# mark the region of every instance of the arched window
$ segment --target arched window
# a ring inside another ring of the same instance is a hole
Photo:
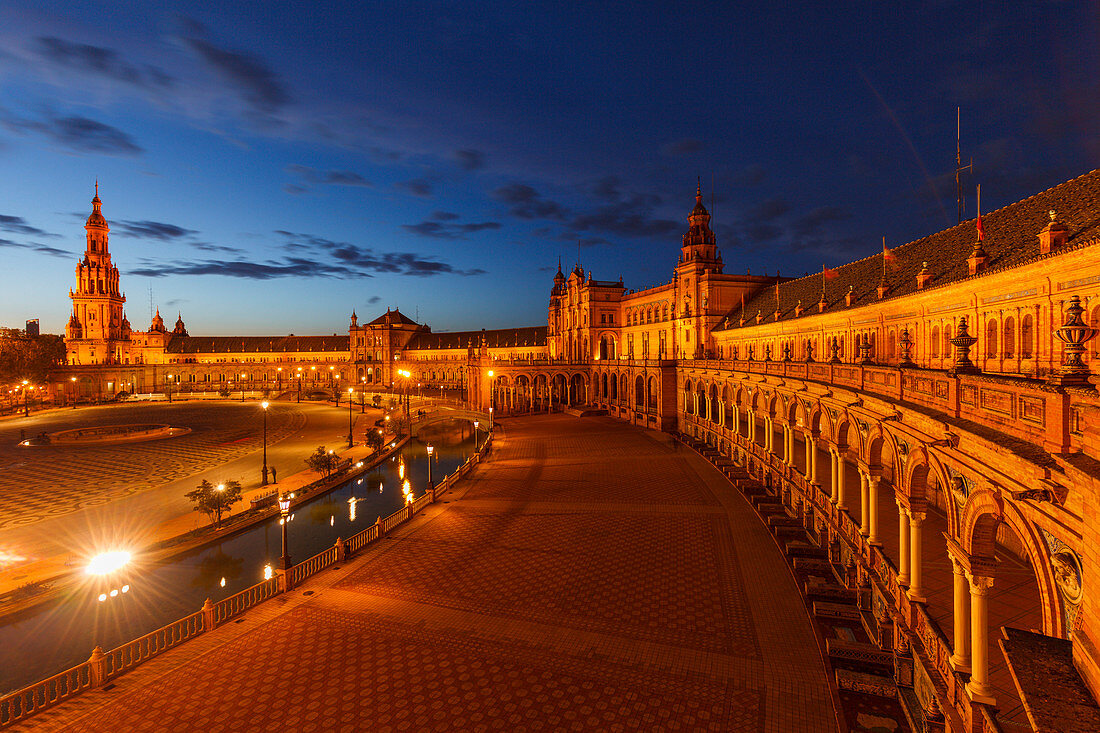
[[[952,358],[951,336],[952,328],[951,324],[945,324],[943,328],[942,345],[943,343],[943,354],[944,358]]]
[[[1027,314],[1022,318],[1021,327],[1021,335],[1020,342],[1021,356],[1026,359],[1031,358],[1033,353],[1033,318],[1031,314]]]
[[[997,358],[998,330],[998,322],[994,319],[988,320],[986,331],[986,352],[987,358]]]
[[[938,326],[933,326],[931,331],[930,342],[930,356],[933,358],[939,358],[940,354],[940,345],[939,341],[940,331]]]
[[[1015,326],[1015,320],[1011,317],[1005,317],[1003,328],[1002,350],[1005,358],[1015,358],[1015,345],[1016,341]]]

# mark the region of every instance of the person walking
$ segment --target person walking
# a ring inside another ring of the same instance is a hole
[[[272,479],[272,483],[277,483],[276,470],[274,466],[271,466],[270,471],[271,471]]]

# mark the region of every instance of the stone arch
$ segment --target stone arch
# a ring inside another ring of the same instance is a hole
[[[1030,564],[1039,592],[1045,634],[1064,638],[1067,632],[1065,625],[1064,602],[1055,585],[1049,555],[1042,538],[1011,501],[1005,501],[999,493],[989,489],[982,489],[971,493],[963,509],[960,525],[959,543],[972,560],[976,558],[992,562],[995,557],[995,543],[998,528],[1003,522],[1020,541],[1027,560]]]

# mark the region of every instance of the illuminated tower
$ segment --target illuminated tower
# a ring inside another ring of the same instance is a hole
[[[108,245],[109,226],[102,213],[97,181],[95,196],[92,200],[93,210],[86,223],[86,252],[76,268],[76,289],[69,292],[72,303],[72,313],[66,331],[66,343],[67,357],[70,364],[121,363],[127,339],[124,329],[123,305],[126,297],[119,292],[119,270],[112,265]]]

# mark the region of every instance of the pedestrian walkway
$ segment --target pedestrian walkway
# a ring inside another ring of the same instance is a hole
[[[321,573],[300,587],[115,679],[111,689],[90,691],[29,721],[24,729],[163,731],[206,730],[589,730],[836,731],[832,693],[810,621],[783,557],[752,509],[716,470],[694,452],[676,448],[667,437],[606,420],[555,415],[510,419],[497,436],[493,457],[445,499],[350,562]]]

